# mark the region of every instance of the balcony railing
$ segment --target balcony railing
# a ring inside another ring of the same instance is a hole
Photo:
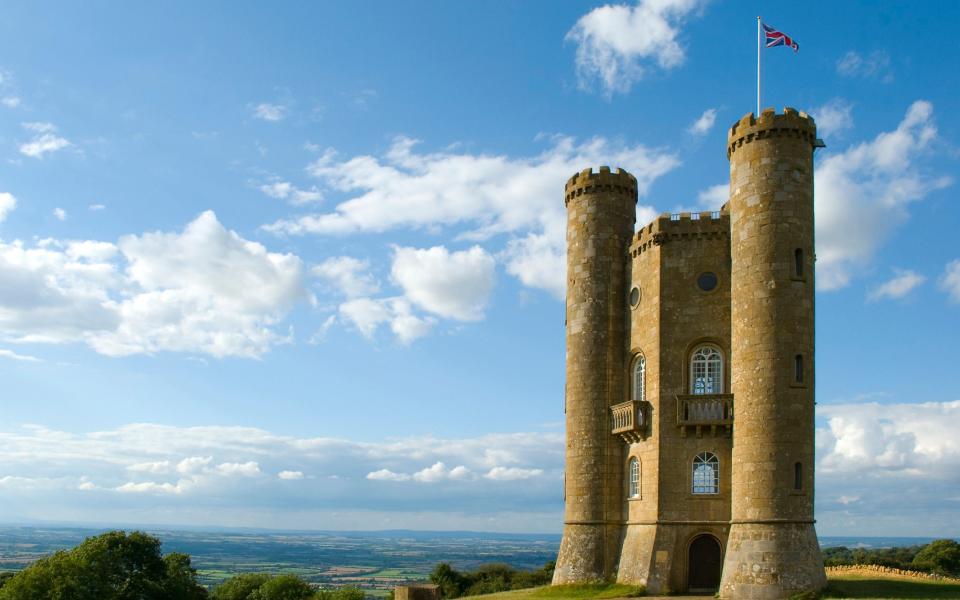
[[[649,416],[649,403],[642,401],[630,401],[611,406],[612,430],[612,435],[618,435],[627,443],[638,442],[647,436]]]
[[[686,427],[695,427],[698,437],[702,432],[702,427],[710,427],[712,433],[716,433],[717,429],[722,427],[724,431],[731,432],[734,417],[733,406],[734,395],[730,394],[706,394],[702,395],[677,395],[677,425],[683,428],[683,435],[686,435]]]

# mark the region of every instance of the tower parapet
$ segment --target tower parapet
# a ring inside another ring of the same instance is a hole
[[[626,388],[625,358],[628,329],[626,312],[628,275],[626,253],[634,227],[637,184],[634,176],[620,169],[613,172],[606,166],[597,172],[587,169],[571,177],[564,188],[567,211],[566,395],[565,402],[566,424],[565,510],[564,532],[553,583],[581,583],[606,579],[614,575],[619,556],[623,522],[621,448],[610,432],[610,407],[622,401]]]

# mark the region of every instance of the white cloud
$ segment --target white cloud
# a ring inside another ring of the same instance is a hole
[[[254,461],[249,461],[242,463],[222,463],[216,466],[215,471],[219,474],[226,476],[233,476],[252,477],[260,475],[261,471],[258,463]]]
[[[17,200],[10,192],[0,192],[0,224],[4,221],[10,212],[11,212],[17,207]]]
[[[370,265],[368,261],[345,256],[330,257],[311,269],[311,274],[328,282],[335,286],[341,293],[349,298],[371,295],[379,291],[380,287],[377,281],[369,271]]]
[[[339,306],[339,313],[346,321],[353,324],[367,339],[373,339],[381,325],[388,324],[400,343],[406,345],[427,334],[437,321],[431,317],[419,317],[414,314],[409,302],[400,296],[382,299],[358,298],[346,301]]]
[[[282,480],[300,480],[304,478],[304,473],[301,471],[283,470],[278,473],[278,478]]]
[[[729,183],[724,183],[711,186],[703,190],[698,193],[698,203],[699,207],[705,210],[716,211],[720,209],[729,199]]]
[[[710,108],[705,110],[697,120],[688,127],[688,132],[695,135],[703,135],[709,132],[715,125],[717,113],[717,109],[713,108]]]
[[[498,481],[511,481],[528,479],[542,475],[543,471],[540,469],[526,469],[514,467],[494,467],[484,475],[485,478]]]
[[[949,294],[950,298],[955,302],[960,303],[960,258],[947,264],[944,273],[939,282],[940,287]]]
[[[188,457],[183,459],[177,464],[176,469],[177,472],[184,475],[189,475],[206,470],[213,460],[213,457],[209,456],[202,457],[198,456],[193,457]]]
[[[409,474],[395,473],[387,469],[382,469],[371,472],[366,475],[366,479],[377,481],[408,481],[412,478]]]
[[[157,474],[165,474],[171,472],[173,465],[169,460],[165,460],[161,461],[153,461],[133,464],[125,466],[127,470],[135,472],[141,472]]]
[[[0,348],[0,359],[5,359],[23,362],[42,362],[42,360],[36,357],[28,355],[22,355],[8,349],[4,349]]]
[[[465,321],[480,320],[493,288],[495,277],[495,260],[478,245],[464,251],[449,252],[444,246],[436,246],[428,249],[420,249],[395,246],[391,276],[412,303],[427,311],[442,317]]]
[[[98,204],[92,204],[87,207],[91,211],[101,211],[105,209],[107,207],[103,204]]]
[[[54,217],[60,221],[65,221],[67,218],[67,212],[62,208],[58,207],[53,209],[52,213]]]
[[[882,284],[871,290],[868,295],[868,299],[875,301],[882,299],[895,299],[902,298],[908,294],[914,289],[925,281],[925,277],[911,270],[905,270],[895,269],[895,276]]]
[[[19,150],[24,155],[35,158],[42,158],[45,154],[63,149],[72,144],[66,139],[57,135],[57,129],[52,123],[38,122],[22,123],[23,128],[29,131],[33,132],[33,137],[30,141],[20,145]]]
[[[301,260],[294,255],[272,253],[260,244],[248,241],[223,227],[209,210],[198,217],[179,233],[156,232],[122,237],[116,245],[105,242],[43,240],[30,249],[18,241],[0,244],[0,338],[34,342],[84,342],[102,354],[115,356],[166,351],[198,352],[218,356],[259,356],[275,345],[288,340],[273,329],[296,301],[306,298]]]
[[[589,89],[596,80],[605,94],[628,91],[633,84],[643,78],[648,70],[654,66],[664,70],[675,68],[685,61],[685,51],[679,39],[680,31],[679,26],[703,3],[696,0],[639,0],[635,6],[619,5],[607,5],[594,9],[579,19],[566,37],[577,44],[576,66],[581,88]]]
[[[21,101],[20,97],[12,96],[7,96],[0,99],[0,103],[2,103],[5,107],[10,108],[16,108],[20,105]]]
[[[288,110],[286,106],[278,104],[262,103],[254,107],[254,116],[259,119],[272,122],[277,122],[282,120],[288,115]]]
[[[305,190],[297,187],[290,182],[282,181],[275,181],[268,184],[261,185],[260,190],[269,197],[286,201],[295,206],[299,206],[320,201],[323,199],[323,195],[315,186]]]
[[[881,133],[871,141],[858,144],[842,152],[824,155],[817,166],[815,185],[817,256],[817,283],[820,290],[833,290],[847,285],[856,269],[869,262],[875,252],[886,240],[894,228],[908,218],[907,206],[912,202],[920,200],[933,191],[950,185],[950,178],[933,176],[921,169],[923,156],[936,136],[932,104],[921,100],[913,103],[895,130]]]
[[[840,98],[834,98],[822,106],[811,111],[817,125],[818,134],[822,137],[829,138],[853,127],[852,106],[848,101]]]
[[[893,75],[890,71],[890,56],[885,52],[877,49],[865,57],[856,51],[849,51],[836,62],[837,72],[843,76],[879,79],[884,83],[892,83]]]
[[[645,195],[653,181],[680,164],[676,156],[640,145],[625,146],[597,138],[578,144],[572,138],[556,137],[548,150],[531,158],[465,154],[452,151],[419,154],[412,151],[416,141],[398,137],[383,158],[365,155],[338,162],[335,152],[328,150],[307,169],[329,189],[353,195],[330,212],[308,215],[278,221],[264,228],[279,234],[343,234],[359,232],[380,232],[400,228],[470,227],[460,237],[479,241],[502,233],[516,236],[503,256],[508,272],[520,278],[525,284],[545,289],[555,294],[566,285],[562,258],[565,252],[566,213],[558,186],[587,165],[621,165],[637,177],[639,194]],[[639,205],[638,215],[656,214],[649,206]]]
[[[437,461],[432,466],[424,468],[411,474],[407,473],[399,473],[386,469],[380,469],[367,474],[365,479],[380,481],[392,481],[401,482],[412,481],[422,483],[434,483],[444,481],[460,481],[472,478],[474,474],[466,466],[459,465],[450,470],[442,461]]]

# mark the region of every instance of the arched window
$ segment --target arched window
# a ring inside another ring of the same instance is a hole
[[[692,394],[719,394],[723,392],[723,360],[721,352],[715,346],[705,345],[695,349],[691,358],[690,386]]]
[[[794,252],[794,256],[795,276],[799,278],[804,276],[804,254],[802,249],[798,248]]]
[[[696,456],[693,462],[692,481],[692,494],[715,494],[719,493],[719,461],[715,454],[708,452],[702,452]]]
[[[641,355],[636,357],[633,368],[632,399],[636,401],[645,401],[645,358]]]
[[[802,384],[804,379],[803,356],[797,353],[794,360],[795,374],[795,383]]]
[[[640,466],[638,458],[631,458],[629,464],[629,498],[636,498],[640,497]]]

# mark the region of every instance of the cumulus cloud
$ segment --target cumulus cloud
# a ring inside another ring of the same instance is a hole
[[[10,192],[0,192],[0,224],[4,221],[10,212],[11,212],[17,207],[17,200]]]
[[[960,303],[960,258],[947,264],[944,273],[939,282],[940,288],[947,292],[953,301]]]
[[[478,245],[464,251],[451,252],[441,245],[427,249],[420,249],[404,247],[395,247],[391,275],[412,303],[429,312],[442,317],[466,321],[478,320],[483,317],[483,312],[493,288],[495,276],[495,260]]]
[[[848,101],[840,98],[836,98],[831,100],[822,106],[811,111],[816,121],[818,134],[822,137],[829,138],[853,127],[852,106]]]
[[[117,244],[91,240],[73,241],[43,240],[28,248],[22,242],[0,243],[0,338],[51,343],[83,342],[102,354],[116,356],[167,351],[197,352],[218,356],[258,356],[288,339],[273,329],[295,302],[306,297],[301,259],[293,255],[275,253],[226,229],[209,210],[195,219],[181,232],[121,236]]]
[[[898,299],[904,297],[926,280],[925,277],[911,270],[905,270],[895,269],[895,276],[889,280],[871,290],[868,295],[868,299],[875,301],[883,299]]]
[[[345,321],[352,324],[368,339],[373,339],[381,325],[388,324],[392,332],[402,344],[408,344],[427,334],[436,323],[436,319],[429,317],[420,317],[415,315],[409,302],[400,296],[380,299],[366,298],[358,298],[346,301],[339,306],[339,313]]]
[[[43,362],[38,358],[33,356],[20,354],[8,349],[4,349],[0,348],[0,359],[4,359],[22,362]]]
[[[870,261],[876,251],[887,239],[895,227],[908,219],[908,204],[920,200],[933,191],[950,185],[950,178],[932,175],[922,169],[922,158],[937,135],[931,103],[919,100],[911,105],[902,121],[894,130],[881,133],[870,141],[861,143],[835,154],[828,153],[819,161],[815,182],[817,254],[817,283],[820,290],[838,289],[848,284],[854,271]]]
[[[323,280],[336,287],[341,293],[349,298],[353,298],[370,295],[378,292],[380,288],[379,284],[370,272],[370,261],[362,260],[347,256],[338,256],[329,258],[311,268],[312,275]]]
[[[837,72],[842,76],[874,79],[878,79],[885,83],[892,83],[893,75],[890,69],[890,56],[882,50],[876,50],[865,56],[856,51],[848,51],[836,63]]]
[[[284,200],[295,206],[299,206],[320,201],[324,198],[322,194],[315,186],[308,189],[301,189],[289,182],[283,181],[275,181],[270,183],[261,185],[259,189],[268,196],[275,199]]]
[[[141,522],[151,514],[165,514],[180,522],[184,515],[203,512],[206,525],[231,524],[223,515],[247,515],[264,512],[275,526],[302,527],[304,513],[311,515],[310,523],[322,523],[340,510],[378,511],[390,514],[413,510],[438,513],[502,515],[526,511],[548,514],[560,524],[563,436],[557,433],[513,433],[464,438],[415,437],[364,442],[325,437],[292,437],[248,427],[175,427],[140,423],[91,433],[69,433],[33,425],[0,431],[0,489],[5,490],[0,519],[23,519],[40,514],[49,519],[68,513],[75,519],[118,521],[129,514],[142,510]],[[510,527],[529,531],[529,521],[518,519]],[[493,472],[494,479],[476,475]]]
[[[709,108],[704,111],[701,116],[688,127],[688,132],[695,135],[704,135],[710,131],[715,125],[717,113],[717,109],[713,108]]]
[[[562,258],[565,252],[565,209],[556,185],[588,165],[621,165],[637,177],[640,196],[646,195],[651,183],[680,164],[676,156],[640,145],[628,146],[597,138],[580,143],[569,137],[554,137],[552,146],[535,157],[515,158],[499,155],[475,155],[455,152],[415,153],[416,140],[399,137],[383,157],[364,155],[340,161],[332,149],[308,166],[308,171],[322,182],[323,187],[351,196],[330,212],[305,215],[264,226],[271,232],[288,235],[381,232],[400,228],[435,229],[446,227],[466,228],[459,237],[478,241],[504,234],[512,236],[502,257],[507,271],[528,285],[556,293],[566,285]],[[655,214],[651,207],[640,205],[637,212]]]
[[[33,136],[31,140],[20,145],[19,150],[24,155],[35,158],[42,158],[45,154],[57,151],[70,146],[71,144],[68,140],[58,135],[56,126],[50,123],[42,122],[28,122],[21,125],[28,131],[32,132]]]
[[[271,122],[277,122],[283,120],[288,115],[288,110],[286,106],[278,104],[266,103],[260,103],[254,107],[253,114],[256,118]]]
[[[717,211],[729,200],[729,183],[723,183],[708,187],[698,193],[698,206],[704,210]]]
[[[681,26],[703,3],[696,0],[639,0],[636,5],[607,5],[594,9],[579,19],[566,37],[577,45],[576,56],[576,68],[581,88],[590,90],[596,81],[604,95],[620,92],[626,92],[652,68],[667,70],[680,66],[685,61],[685,50],[679,39]]]
[[[55,218],[62,222],[67,219],[67,212],[62,208],[58,207],[53,209],[52,213]]]

